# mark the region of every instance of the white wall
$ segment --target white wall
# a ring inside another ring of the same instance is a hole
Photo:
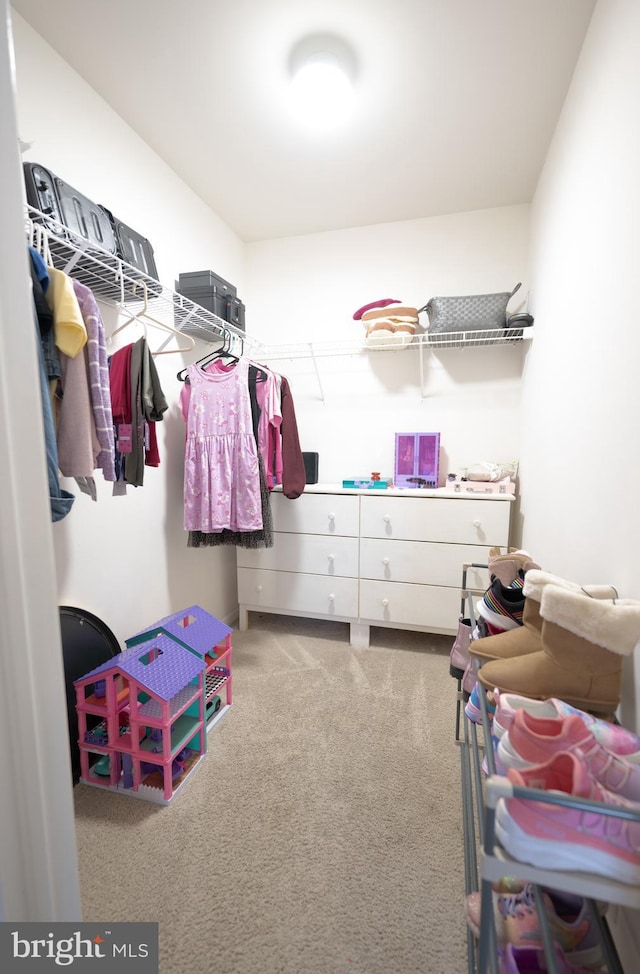
[[[636,478],[640,472],[640,439],[638,435],[640,338],[638,326],[637,277],[640,264],[640,117],[637,110],[640,96],[640,5],[623,0],[599,0],[532,208],[532,301],[537,331],[526,365],[523,398],[524,429],[521,456],[523,543],[546,568],[581,583],[611,582],[623,597],[640,599],[638,490]],[[640,685],[638,650],[634,662],[627,660],[621,714],[624,725],[640,730],[637,702]],[[640,943],[638,916],[627,918],[627,933],[637,931],[624,969],[636,970]]]
[[[179,272],[212,268],[241,288],[245,276],[243,244],[104,102],[16,13],[12,13],[17,79],[17,109],[20,138],[34,144],[23,159],[41,163],[90,198],[109,207],[125,223],[147,236],[153,245],[160,280],[170,288]],[[158,430],[161,467],[146,469],[144,487],[128,489],[127,497],[112,497],[111,487],[98,475],[98,503],[81,494],[72,480],[62,480],[63,486],[77,495],[71,514],[53,527],[60,603],[82,606],[98,614],[121,640],[152,620],[195,602],[222,618],[232,618],[237,611],[235,575],[235,549],[189,549],[182,525],[182,446],[185,428],[176,407],[180,385],[175,376],[185,363],[181,354],[158,356],[155,360],[170,408]],[[139,325],[119,333],[109,351],[140,337]],[[117,320],[109,309],[103,308],[108,331],[115,327]],[[195,351],[204,354],[206,346],[199,344]]]
[[[265,341],[278,343],[360,341],[365,328],[351,316],[361,305],[387,296],[420,308],[434,295],[510,291],[519,280],[524,284],[509,306],[512,311],[527,303],[529,206],[516,206],[247,244],[248,330]],[[441,476],[480,460],[511,460],[519,456],[521,371],[526,342],[515,346],[424,351],[424,380],[421,384],[419,353],[411,348],[395,351],[366,350],[357,354],[317,359],[324,403],[310,358],[272,363],[291,380],[303,449],[320,452],[320,481],[331,482],[376,471],[392,476],[395,431],[439,431],[441,435]]]

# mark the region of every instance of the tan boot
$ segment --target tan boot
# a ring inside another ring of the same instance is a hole
[[[585,598],[583,594],[555,585],[547,585],[542,592],[540,611],[542,617],[541,650],[519,657],[493,660],[480,668],[477,677],[486,689],[518,694],[541,699],[556,697],[580,709],[598,714],[610,714],[619,705],[623,657],[631,655],[640,637],[640,601],[630,600]]]
[[[542,619],[540,615],[540,604],[543,591],[547,585],[555,585],[595,599],[611,599],[617,597],[617,591],[613,586],[601,585],[582,586],[547,572],[531,569],[526,573],[523,589],[525,600],[523,615],[523,626],[517,629],[476,640],[470,645],[469,652],[483,663],[495,659],[506,659],[542,650],[541,640]]]

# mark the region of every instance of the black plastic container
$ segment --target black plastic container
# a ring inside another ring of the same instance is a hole
[[[237,290],[233,285],[210,270],[205,271],[181,273],[179,275],[179,291],[186,296],[190,296],[187,292],[193,289],[208,289],[215,288],[217,293],[226,297],[237,298]]]
[[[116,241],[111,222],[102,208],[40,164],[34,163],[23,163],[27,202],[46,216],[41,222],[54,234],[64,239],[80,238],[112,254],[116,253]]]
[[[176,291],[186,297],[191,301],[214,314],[224,321],[227,321],[227,298],[225,294],[219,293],[217,289],[211,286],[199,287],[183,287],[178,280],[176,288]]]
[[[136,268],[147,276],[158,280],[153,248],[148,239],[125,224],[111,213],[112,212],[102,205],[101,208],[108,218],[112,227],[116,243],[117,256],[128,264]]]

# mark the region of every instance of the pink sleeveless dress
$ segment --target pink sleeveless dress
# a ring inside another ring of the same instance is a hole
[[[249,361],[241,358],[233,370],[227,373],[209,374],[194,364],[187,369],[190,385],[188,403],[184,479],[184,530],[213,533],[228,529],[235,531],[253,531],[263,528],[257,447],[253,430],[248,381]]]

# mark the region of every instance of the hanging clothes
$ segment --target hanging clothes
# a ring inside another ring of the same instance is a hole
[[[168,404],[161,387],[156,368],[144,336],[135,343],[128,345],[114,353],[110,360],[110,387],[115,439],[116,483],[113,493],[126,494],[126,485],[143,486],[144,466],[158,466],[160,462],[155,423],[162,420]]]
[[[37,343],[38,366],[46,457],[51,521],[55,523],[63,519],[70,511],[75,499],[74,495],[61,488],[59,481],[57,447],[50,394],[49,378],[43,345],[53,333],[53,317],[46,300],[45,296],[49,283],[49,278],[46,266],[37,251],[30,247],[30,263],[32,282],[34,317],[39,339]]]
[[[105,332],[103,320],[93,293],[89,288],[75,279],[73,285],[87,333],[87,343],[84,349],[89,380],[89,391],[96,434],[100,448],[95,459],[95,467],[102,470],[105,480],[111,482],[115,481],[113,426]]]
[[[258,425],[262,417],[256,393],[256,385],[263,385],[257,382],[258,371],[262,379],[266,379],[266,372],[250,363],[249,368],[249,391],[254,435],[258,448],[258,456],[262,521],[262,528],[252,531],[232,531],[227,529],[217,532],[190,531],[188,535],[188,547],[196,547],[233,546],[253,549],[273,547],[274,541],[272,512],[270,502],[270,490],[267,484],[267,479],[258,436]],[[233,366],[224,365],[220,360],[214,360],[203,367],[208,372],[229,372]],[[183,406],[190,401],[190,385],[185,385],[182,391]]]
[[[306,485],[306,473],[299,438],[293,398],[287,378],[281,375],[281,410],[282,414],[281,429],[281,447],[282,451],[281,480],[284,495],[290,499],[296,499],[302,494]]]
[[[249,361],[241,357],[231,372],[212,374],[203,371],[196,363],[187,369],[189,385],[182,388],[181,399],[182,413],[187,425],[185,451],[184,492],[184,528],[190,532],[218,533],[226,529],[240,532],[261,530],[263,525],[258,453],[254,432],[248,382]]]
[[[97,500],[97,492],[93,474],[96,467],[96,458],[100,450],[91,405],[86,359],[83,352],[87,342],[87,332],[71,278],[55,268],[48,268],[50,283],[47,293],[47,300],[53,314],[55,340],[60,366],[60,377],[55,386],[53,398],[59,468],[64,476],[75,478],[81,490]]]

